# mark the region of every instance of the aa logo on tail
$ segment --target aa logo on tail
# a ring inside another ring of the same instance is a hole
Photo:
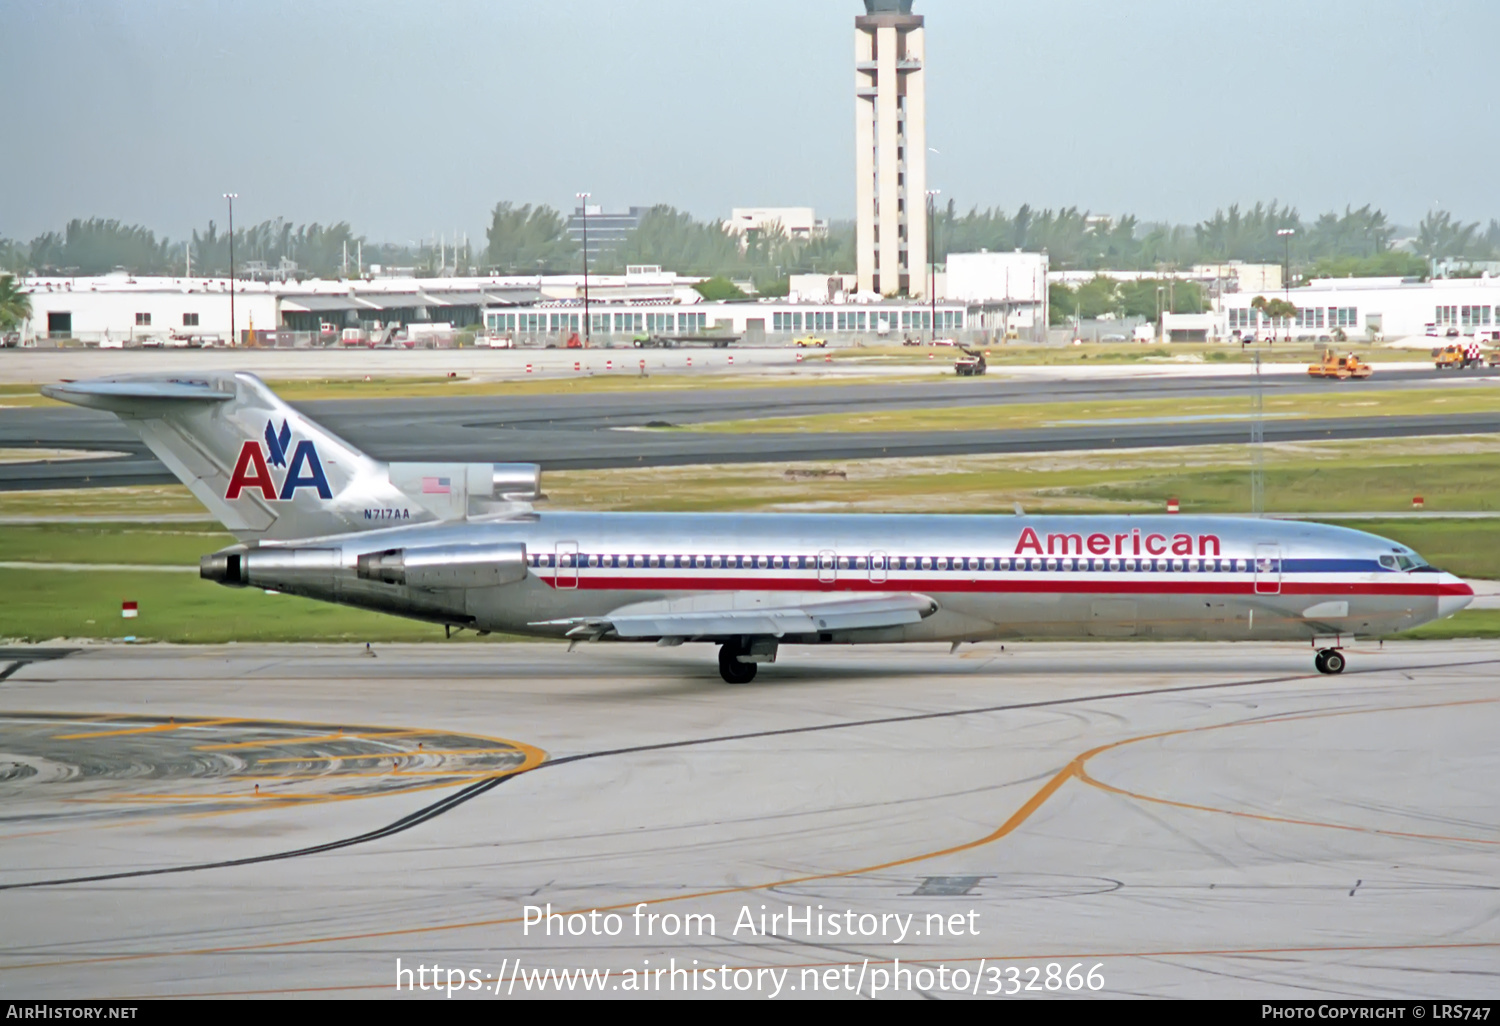
[[[245,490],[259,490],[263,498],[270,501],[287,501],[292,499],[299,488],[315,488],[319,497],[326,500],[331,499],[331,490],[314,443],[307,439],[300,440],[291,454],[288,468],[288,450],[293,439],[289,424],[284,420],[278,432],[268,419],[264,435],[264,452],[260,442],[247,440],[243,443],[225,495],[227,500],[238,500]],[[271,472],[271,466],[287,469],[279,491]]]

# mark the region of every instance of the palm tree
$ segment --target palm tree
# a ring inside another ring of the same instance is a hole
[[[29,295],[20,289],[13,275],[0,275],[0,330],[11,330],[31,316],[32,308]]]

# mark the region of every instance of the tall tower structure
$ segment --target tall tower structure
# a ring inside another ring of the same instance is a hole
[[[925,41],[924,17],[912,14],[912,0],[865,0],[867,14],[856,18],[855,49],[856,139],[857,271],[860,291],[925,297],[928,290],[928,223],[926,214]]]

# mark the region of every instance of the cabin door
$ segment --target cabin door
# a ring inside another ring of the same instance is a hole
[[[1254,592],[1258,595],[1280,595],[1282,582],[1281,553],[1279,545],[1268,543],[1257,544],[1254,564],[1255,572],[1255,581]]]
[[[556,568],[555,586],[560,589],[576,589],[578,585],[578,542],[557,542],[555,549]]]

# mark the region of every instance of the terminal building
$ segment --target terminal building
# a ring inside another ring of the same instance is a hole
[[[1004,337],[1031,338],[1031,328],[1045,325],[1045,290],[1032,287],[1038,272],[1045,283],[1045,262],[1024,273],[1011,269],[1012,290],[1005,286],[971,289],[971,295],[936,300],[882,300],[851,292],[852,275],[798,275],[798,290],[786,297],[724,302],[706,302],[694,287],[703,280],[650,266],[630,267],[624,275],[589,275],[586,308],[583,274],[468,278],[390,278],[293,282],[235,281],[232,293],[228,279],[132,277],[121,272],[94,278],[27,278],[20,283],[31,299],[32,314],[22,327],[22,345],[112,347],[192,345],[244,345],[307,346],[330,343],[351,330],[358,341],[395,329],[448,345],[463,331],[503,338],[519,346],[563,345],[574,332],[598,345],[631,345],[637,336],[733,335],[744,344],[790,344],[810,336],[836,344],[875,344],[940,337],[975,343]]]
[[[1495,339],[1500,330],[1500,277],[1442,279],[1362,278],[1316,279],[1297,287],[1261,291],[1245,290],[1221,295],[1213,312],[1197,315],[1163,315],[1161,336],[1168,341],[1226,341],[1251,337],[1321,342],[1352,341],[1392,341],[1456,335]],[[1295,317],[1282,321],[1268,319],[1255,308],[1256,296],[1289,301],[1297,310]]]
[[[596,264],[600,257],[615,250],[627,240],[631,232],[639,228],[649,209],[645,207],[630,207],[626,213],[606,213],[601,205],[586,205],[576,208],[567,221],[566,232],[570,240],[584,248],[585,236],[587,241],[585,252],[590,265]]]
[[[753,235],[759,233],[780,233],[790,240],[803,242],[828,236],[829,226],[826,220],[818,220],[813,207],[785,207],[781,208],[734,208],[729,219],[723,222],[723,227],[726,232],[739,236],[746,241]]]
[[[458,278],[389,277],[345,280],[247,281],[216,278],[137,277],[116,273],[92,278],[26,278],[21,284],[31,300],[32,315],[22,326],[23,345],[78,343],[91,346],[275,344],[310,345],[349,329],[417,328],[438,331],[481,330],[489,313],[497,310],[540,309],[582,296],[583,275]],[[627,303],[663,306],[702,301],[692,285],[701,279],[683,277],[652,267],[632,267],[623,275],[589,275],[591,297],[599,307]]]

